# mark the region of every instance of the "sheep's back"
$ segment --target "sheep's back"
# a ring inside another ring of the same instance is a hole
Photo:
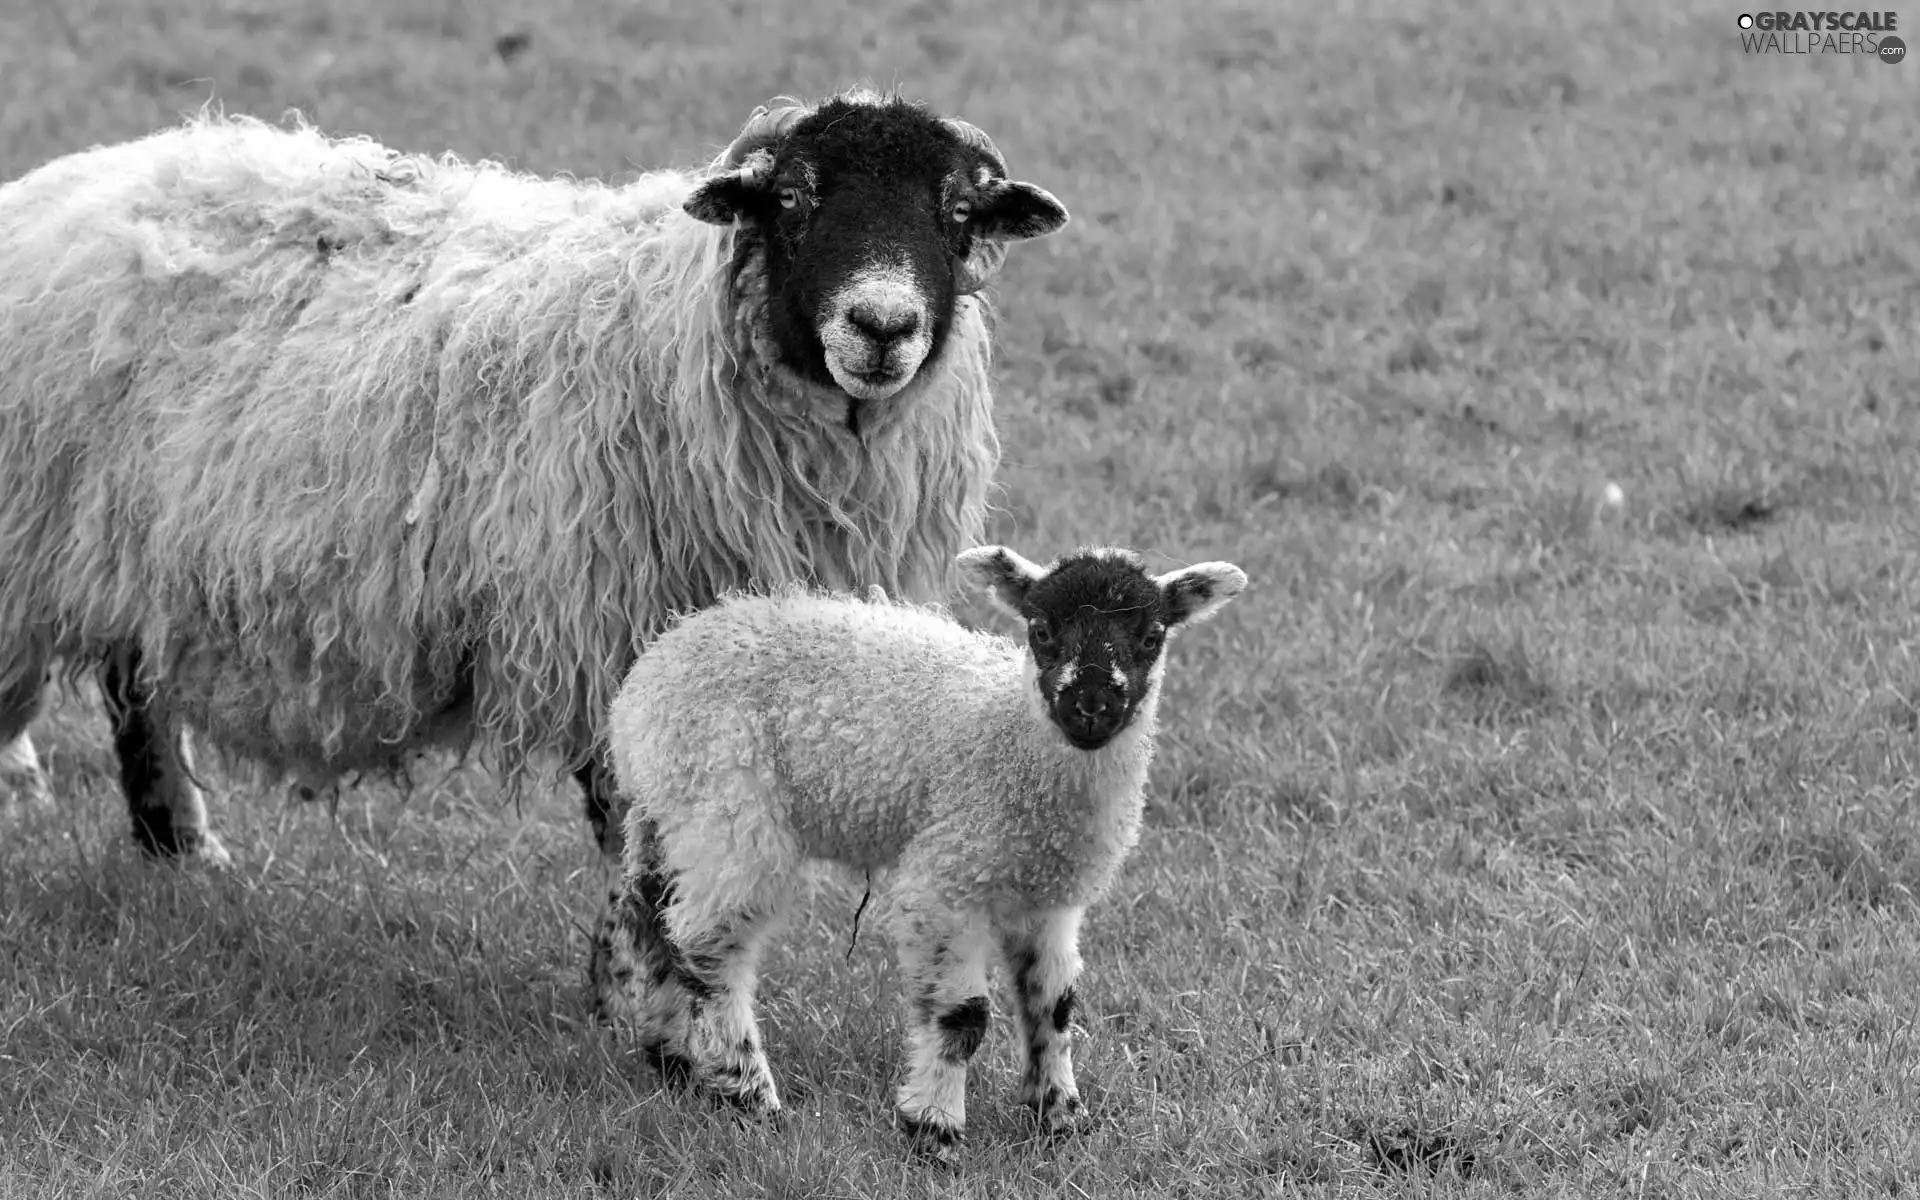
[[[494,165],[401,155],[366,139],[338,139],[243,119],[204,118],[142,139],[67,156],[0,187],[0,561],[18,565],[0,590],[0,628],[32,627],[54,614],[58,654],[139,638],[181,673],[188,720],[240,751],[346,763],[385,755],[465,684],[501,548],[526,540],[529,461],[607,447],[635,410],[625,382],[555,421],[553,396],[592,352],[630,364],[637,351],[585,322],[657,251],[659,218],[684,197],[689,177],[662,171],[621,188],[518,174]],[[550,471],[537,481],[558,522],[607,507],[580,479]],[[553,638],[605,644],[628,637],[562,623]],[[0,647],[0,681],[45,665]],[[253,695],[264,686],[287,712],[262,725]],[[325,666],[327,689],[316,703],[301,686],[305,668]],[[569,645],[552,657],[575,664],[584,656]]]

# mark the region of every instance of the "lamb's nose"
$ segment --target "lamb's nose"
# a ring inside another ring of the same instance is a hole
[[[1075,705],[1078,712],[1085,716],[1094,717],[1106,714],[1111,707],[1111,702],[1104,692],[1089,689],[1081,692],[1076,696]]]
[[[917,310],[905,305],[883,305],[863,303],[848,310],[847,319],[857,330],[877,344],[884,345],[912,336],[918,330],[921,318]]]

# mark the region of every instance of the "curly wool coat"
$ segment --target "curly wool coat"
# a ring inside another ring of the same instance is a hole
[[[937,608],[887,600],[856,602],[788,589],[778,596],[731,596],[690,622],[670,626],[649,648],[615,700],[609,723],[614,768],[635,822],[656,821],[678,898],[665,917],[674,937],[739,910],[778,911],[791,901],[805,862],[827,860],[860,872],[898,868],[892,891],[915,906],[1007,916],[1036,910],[1087,906],[1103,896],[1139,835],[1145,778],[1156,722],[1157,686],[1129,728],[1095,753],[1072,748],[1045,715],[1030,654],[1007,637],[966,630]]]

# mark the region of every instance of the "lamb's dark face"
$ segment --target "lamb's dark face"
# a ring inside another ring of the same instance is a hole
[[[972,127],[941,120],[911,102],[863,96],[836,99],[784,123],[777,136],[747,151],[740,171],[711,178],[685,202],[688,213],[714,223],[742,222],[764,252],[769,292],[768,331],[785,367],[820,386],[839,389],[850,398],[849,421],[857,427],[861,406],[891,399],[941,354],[959,295],[981,286],[1008,241],[1045,235],[1065,224],[1067,213],[1050,195],[1033,185],[1006,180],[999,154]]]
[[[1038,686],[1052,720],[1072,745],[1085,750],[1098,749],[1130,723],[1149,690],[1151,670],[1159,660],[1167,627],[1160,592],[1146,572],[1131,564],[1086,555],[1066,559],[1028,589],[1022,615],[1026,618],[1028,647],[1038,670]]]
[[[960,565],[1008,612],[1024,620],[1040,700],[1050,720],[1073,747],[1091,752],[1104,746],[1130,725],[1159,684],[1162,647],[1169,633],[1211,615],[1245,588],[1246,575],[1229,563],[1205,563],[1157,577],[1148,573],[1137,556],[1122,549],[1079,550],[1043,570],[1003,547],[981,547],[959,556]]]

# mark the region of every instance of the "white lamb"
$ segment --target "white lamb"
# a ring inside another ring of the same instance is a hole
[[[770,595],[737,595],[676,621],[642,654],[610,709],[612,768],[630,810],[625,880],[595,938],[592,980],[600,1015],[633,1027],[658,1065],[758,1114],[781,1108],[752,1010],[758,954],[793,903],[807,862],[829,861],[862,873],[892,869],[891,917],[908,1011],[909,1074],[897,1094],[896,1118],[912,1140],[941,1159],[952,1159],[963,1134],[966,1067],[988,1028],[988,964],[996,949],[1010,971],[1027,1055],[1020,1096],[1052,1131],[1069,1126],[1080,1109],[1068,1041],[1082,912],[1106,893],[1138,835],[1168,634],[1217,612],[1247,584],[1239,567],[1212,561],[1154,577],[1131,550],[1080,550],[1043,569],[1004,547],[983,546],[957,556],[961,571],[1026,626],[1026,644],[965,629],[937,608],[788,587]]]

